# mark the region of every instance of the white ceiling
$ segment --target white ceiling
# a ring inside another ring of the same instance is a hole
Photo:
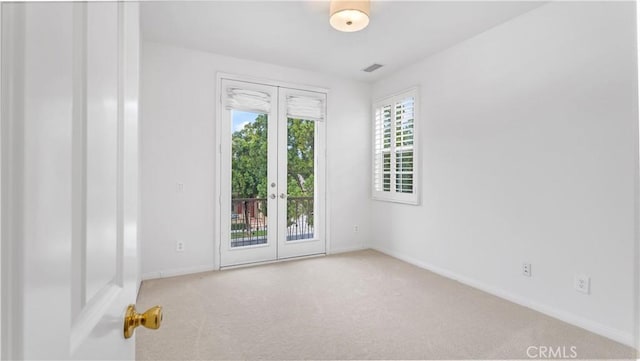
[[[234,57],[333,74],[365,81],[373,81],[446,48],[541,5],[541,2],[505,1],[435,2],[375,1],[371,3],[371,23],[365,30],[353,33],[342,33],[331,28],[328,19],[329,1],[190,1],[142,2],[142,33],[145,40],[157,41]],[[361,70],[373,63],[386,65],[373,73],[366,73]]]

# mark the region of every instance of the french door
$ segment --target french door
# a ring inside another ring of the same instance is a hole
[[[220,127],[221,135],[220,203],[221,207],[221,231],[220,254],[222,267],[325,253],[324,220],[324,130],[326,94],[274,86],[223,79],[221,85],[222,114]]]

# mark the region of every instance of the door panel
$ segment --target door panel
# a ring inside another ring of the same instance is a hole
[[[25,311],[21,313],[23,318],[16,323],[22,326],[25,337],[15,353],[27,359],[48,358],[51,354],[64,356],[70,335],[51,328],[37,327],[41,320],[45,319],[69,325],[69,288],[71,242],[69,237],[72,221],[69,200],[71,196],[68,177],[71,173],[71,122],[72,110],[66,101],[72,97],[71,39],[73,31],[72,6],[48,4],[40,6],[33,4],[11,4],[14,17],[9,23],[15,35],[15,45],[22,47],[22,54],[16,51],[12,54],[23,58],[14,60],[13,91],[24,91],[25,97],[16,96],[11,105],[15,119],[12,125],[12,168],[9,173],[15,175],[12,183],[14,195],[12,210],[16,213],[11,226],[17,239],[21,239],[20,257],[26,262],[20,262],[23,280],[22,301]],[[13,51],[4,49],[3,55],[8,56]],[[45,299],[49,307],[42,307]],[[3,14],[8,5],[3,3]],[[8,138],[3,134],[3,144]],[[50,18],[60,19],[54,22]]]
[[[3,81],[10,77],[11,81],[3,85],[2,102],[11,109],[2,113],[3,147],[2,200],[7,199],[12,216],[2,218],[3,243],[9,243],[13,260],[12,279],[20,280],[10,287],[12,325],[17,331],[12,340],[13,349],[3,351],[6,358],[47,359],[99,359],[134,360],[135,343],[123,338],[123,318],[126,307],[135,302],[138,280],[137,236],[138,140],[137,130],[139,21],[138,5],[134,3],[3,3]]]
[[[117,229],[118,163],[118,110],[117,106],[118,84],[118,9],[115,3],[96,3],[86,8],[86,23],[87,27],[86,46],[86,67],[87,71],[86,90],[87,115],[85,124],[79,125],[86,129],[86,138],[82,141],[86,148],[86,163],[77,165],[86,167],[86,201],[86,257],[83,261],[85,267],[86,301],[90,302],[102,289],[112,283],[116,278],[118,239]]]
[[[280,88],[279,121],[279,135],[282,140],[279,145],[279,182],[281,189],[278,216],[279,226],[278,249],[278,258],[286,258],[326,253],[326,245],[323,232],[324,228],[324,162],[325,158],[324,137],[324,121],[295,118],[287,116],[287,99],[292,96],[301,96],[320,99],[324,103],[326,94],[285,88]]]
[[[263,85],[224,80],[221,82],[223,94],[236,88],[268,97],[268,109],[259,110],[251,109],[251,102],[235,102],[224,105],[221,128],[222,139],[221,148],[222,152],[221,163],[221,207],[222,211],[221,224],[221,266],[225,266],[274,260],[277,253],[277,223],[276,214],[277,200],[276,196],[277,152],[276,142],[277,136],[277,89]]]
[[[91,285],[100,288],[92,298],[88,298],[80,316],[72,326],[72,359],[100,359],[135,360],[135,339],[124,340],[122,327],[124,312],[127,306],[135,303],[139,281],[137,245],[138,192],[138,115],[139,33],[139,12],[137,4],[91,3],[86,5],[87,45],[86,67],[87,71],[86,195],[87,209],[86,258],[84,262],[87,274],[85,286],[88,291]],[[90,248],[91,240],[89,217],[89,204],[98,200],[96,207],[101,209],[94,214],[101,220],[95,223],[94,235],[102,242],[94,242],[95,248]],[[92,186],[94,192],[102,193],[99,199],[90,193]],[[95,138],[91,133],[92,122],[96,127]],[[97,257],[102,257],[102,262],[94,262]]]

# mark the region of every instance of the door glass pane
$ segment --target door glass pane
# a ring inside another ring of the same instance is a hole
[[[268,116],[264,114],[231,110],[232,127],[232,159],[231,226],[230,235],[231,247],[238,247],[267,244],[267,166]]]
[[[315,164],[314,144],[315,136],[315,122],[309,120],[288,118],[287,131],[287,190],[288,194],[287,201],[287,241],[293,241],[314,238],[314,216]]]

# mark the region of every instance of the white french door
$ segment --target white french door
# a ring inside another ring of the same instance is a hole
[[[220,201],[221,209],[220,254],[222,267],[325,253],[324,220],[324,127],[326,94],[227,79],[222,79],[221,84],[222,109],[220,129],[221,135]]]

